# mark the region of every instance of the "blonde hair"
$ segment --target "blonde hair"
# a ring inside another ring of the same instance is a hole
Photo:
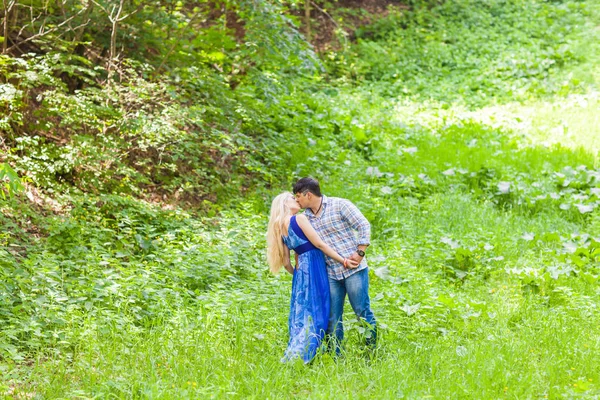
[[[286,227],[287,217],[291,215],[291,210],[286,204],[286,200],[294,196],[289,192],[284,192],[274,198],[271,207],[267,233],[267,261],[270,267],[270,271],[276,274],[280,271],[281,267],[289,262],[286,256],[285,245],[282,237],[287,235]]]

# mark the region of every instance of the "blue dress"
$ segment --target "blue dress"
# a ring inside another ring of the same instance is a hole
[[[306,363],[310,362],[314,357],[323,340],[328,324],[330,309],[330,299],[329,284],[324,255],[322,251],[315,247],[307,238],[296,221],[296,216],[292,216],[288,230],[288,236],[283,237],[284,243],[298,254],[298,264],[293,276],[289,321],[289,342],[282,361],[289,361],[296,358],[300,358]]]

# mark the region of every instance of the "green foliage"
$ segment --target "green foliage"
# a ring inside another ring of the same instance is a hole
[[[86,196],[73,203],[71,212],[66,216],[47,219],[44,228],[46,238],[40,243],[28,246],[26,255],[10,251],[14,238],[6,236],[7,246],[0,252],[2,291],[2,318],[7,328],[3,330],[2,357],[20,361],[28,352],[38,351],[49,345],[68,348],[78,343],[77,331],[70,328],[90,318],[110,320],[114,323],[147,326],[179,307],[188,307],[196,296],[216,284],[231,283],[263,275],[263,237],[252,233],[265,228],[263,219],[255,216],[251,224],[248,216],[243,226],[236,226],[236,216],[223,215],[218,221],[195,218],[181,211],[164,211],[121,196]]]
[[[473,106],[494,102],[521,101],[544,95],[567,92],[579,86],[578,80],[565,77],[559,73],[562,67],[578,62],[580,58],[573,47],[573,41],[588,10],[587,3],[568,2],[563,3],[536,1],[489,1],[484,3],[466,0],[439,3],[415,2],[410,10],[394,10],[386,17],[356,31],[357,43],[347,53],[333,54],[329,64],[333,75],[348,78],[358,83],[366,83],[373,86],[373,90],[390,97],[400,96],[421,99],[433,99],[447,103],[459,101]]]
[[[73,24],[87,16],[91,20],[79,29],[65,28],[65,36],[59,41],[51,30],[36,41],[43,49],[13,57],[2,56],[0,64],[0,107],[7,111],[0,122],[0,129],[8,134],[9,158],[18,172],[44,190],[62,192],[123,193],[145,198],[157,193],[174,201],[199,204],[205,201],[223,203],[235,194],[261,182],[273,180],[274,174],[286,160],[278,160],[275,149],[282,144],[277,126],[290,125],[279,101],[283,97],[300,105],[311,93],[295,90],[298,81],[309,83],[319,67],[318,59],[279,5],[265,1],[249,2],[193,3],[183,2],[147,5],[137,2],[125,2],[119,25],[111,25],[119,8],[109,3],[91,3],[87,10],[68,2],[62,5],[74,15]],[[113,29],[120,44],[128,37],[139,37],[122,47],[125,57],[102,64],[92,57],[98,46],[112,52],[108,33]],[[51,21],[69,16],[51,7],[43,10]],[[23,30],[34,29],[40,23],[34,22]],[[105,80],[111,73],[116,78],[114,82]],[[35,5],[30,12],[41,11]]]
[[[5,70],[8,78],[20,81],[13,93],[35,93],[38,104],[32,111],[22,99],[14,96],[8,106],[21,116],[19,120],[13,118],[8,127],[12,133],[12,150],[8,157],[15,163],[16,170],[28,176],[38,186],[46,189],[63,191],[69,188],[93,192],[117,192],[141,195],[158,190],[164,193],[176,193],[182,200],[207,197],[216,202],[215,194],[225,196],[252,182],[252,177],[273,174],[262,165],[278,142],[278,131],[264,128],[272,119],[276,125],[290,124],[285,121],[289,114],[281,114],[278,108],[250,96],[255,89],[249,86],[234,93],[219,75],[203,67],[180,68],[170,77],[155,83],[145,80],[142,75],[149,66],[133,66],[127,70],[127,82],[104,87],[88,87],[72,93],[53,76],[63,72],[67,66],[54,64],[56,56],[18,58]],[[232,176],[246,174],[247,182],[228,182]],[[90,76],[95,72],[82,67],[75,72]],[[298,93],[305,99],[308,94]]]
[[[0,394],[5,397],[118,398],[288,397],[343,398],[526,398],[598,396],[598,290],[600,273],[598,144],[593,92],[564,99],[552,82],[579,62],[582,69],[590,60],[574,55],[585,39],[572,35],[600,18],[592,2],[484,2],[410,3],[414,7],[364,28],[350,53],[339,53],[326,61],[341,77],[369,78],[354,89],[318,76],[318,66],[281,4],[298,9],[302,3],[222,2],[220,10],[181,1],[148,5],[129,1],[125,11],[132,14],[118,27],[119,42],[127,35],[140,38],[122,45],[113,81],[107,82],[108,71],[84,51],[65,57],[76,46],[60,41],[64,49],[0,58],[3,167],[5,182],[30,179],[25,195],[0,198]],[[372,305],[379,322],[381,342],[374,357],[363,353],[364,329],[346,305],[346,356],[336,360],[322,353],[311,366],[282,364],[291,276],[267,274],[264,251],[268,207],[273,196],[304,174],[319,177],[325,194],[351,199],[371,221],[374,236],[368,252]],[[414,66],[423,81],[417,93],[443,103],[389,98],[399,93],[390,75],[402,61]],[[465,110],[449,103],[486,104],[506,102],[514,85],[525,98],[554,92],[553,103],[539,114],[538,103],[515,104],[511,115],[504,106]],[[97,17],[84,31],[85,49],[109,46],[107,15],[96,8],[90,14]],[[556,113],[538,137],[525,119],[524,110],[542,117]],[[391,42],[400,45],[415,62],[399,53],[382,61],[379,51],[388,51]],[[568,44],[563,61],[548,39]],[[582,18],[581,27],[571,27],[572,18]],[[442,65],[456,53],[456,64]],[[554,62],[533,65],[545,57]],[[231,15],[245,22],[236,26]]]
[[[4,188],[9,195],[13,195],[13,194],[23,190],[23,186],[21,180],[16,172],[6,163],[2,163],[0,166],[0,183],[3,183]],[[1,192],[3,197],[7,196],[3,189]]]

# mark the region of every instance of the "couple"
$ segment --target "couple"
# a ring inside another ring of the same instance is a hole
[[[336,355],[340,354],[340,345],[343,338],[342,314],[346,293],[357,317],[368,324],[366,343],[371,350],[375,347],[377,331],[375,318],[371,310],[368,292],[368,267],[364,258],[366,249],[370,243],[370,224],[354,204],[345,199],[322,196],[318,181],[312,178],[301,178],[293,187],[293,195],[287,192],[279,195],[273,200],[268,229],[268,247],[267,256],[271,271],[277,273],[283,265],[293,277],[289,319],[289,340],[283,361],[300,358],[307,364],[313,359],[327,333],[329,347],[335,346]],[[296,266],[292,266],[290,260],[290,250],[295,250]],[[304,214],[296,215],[301,208],[305,209]]]

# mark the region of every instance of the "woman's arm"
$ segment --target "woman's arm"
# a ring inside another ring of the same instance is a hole
[[[286,263],[284,266],[287,272],[293,275],[294,269],[289,260],[290,260],[290,251],[288,247],[286,245],[284,250],[285,252],[285,257]]]
[[[358,263],[350,259],[346,259],[340,255],[332,248],[323,241],[318,234],[314,229],[308,220],[305,215],[299,215],[295,218],[298,224],[308,239],[314,246],[323,251],[326,255],[343,264],[346,262],[345,266],[349,268],[356,268],[358,265]]]

